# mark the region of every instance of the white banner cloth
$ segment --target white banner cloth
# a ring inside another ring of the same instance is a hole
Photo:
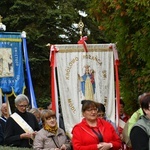
[[[92,100],[103,103],[105,105],[108,118],[115,122],[115,96],[114,73],[114,57],[111,44],[87,44],[88,53],[84,52],[83,46],[78,44],[72,45],[55,45],[58,51],[56,55],[57,69],[60,98],[64,121],[66,131],[71,137],[71,132],[73,127],[76,123],[80,122],[82,118],[81,107],[81,101],[84,99]]]

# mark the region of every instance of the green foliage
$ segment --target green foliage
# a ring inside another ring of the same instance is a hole
[[[47,109],[47,107],[51,101],[49,100],[51,99],[47,98],[49,96],[45,96],[45,98],[37,99],[38,104],[41,108],[46,109]],[[43,96],[44,98],[44,95]]]
[[[150,27],[149,29],[150,23],[149,19],[150,15],[150,10],[149,8],[150,4],[150,0],[127,0],[129,1],[123,0],[102,0],[100,1],[96,0],[92,0],[89,6],[89,13],[99,25],[99,28],[105,37],[105,39],[108,41],[106,42],[117,43],[117,47],[118,49],[120,62],[119,71],[120,81],[121,95],[124,99],[127,104],[127,112],[132,113],[138,106],[137,99],[140,94],[144,92],[148,92],[150,88],[149,83],[150,77],[149,73],[150,65],[150,58],[149,60],[150,54],[149,52],[150,48]],[[129,107],[133,105],[133,108]]]
[[[0,1],[0,13],[3,17],[3,22],[7,27],[7,31],[26,31],[27,35],[27,42],[29,61],[34,89],[39,106],[45,107],[44,104],[50,101],[50,79],[49,56],[49,48],[45,47],[47,43],[56,44],[63,44],[76,43],[79,39],[79,29],[73,27],[72,23],[78,23],[81,18],[78,13],[78,10],[86,11],[88,15],[86,18],[82,17],[82,20],[84,24],[83,36],[87,35],[87,31],[90,30],[87,43],[116,43],[119,55],[120,63],[119,68],[119,72],[121,95],[126,103],[126,108],[129,113],[132,113],[138,107],[137,98],[141,93],[149,91],[150,87],[149,80],[150,82],[150,72],[149,74],[150,66],[150,45],[150,20],[149,22],[150,14],[150,0],[78,0],[67,1],[61,0],[50,0],[52,1],[42,0],[7,0],[3,1]],[[59,35],[66,35],[63,38]]]
[[[48,43],[55,44],[67,44],[71,43],[73,44],[77,43],[80,37],[79,34],[79,29],[72,26],[73,23],[77,23],[81,20],[77,10],[86,10],[86,4],[91,0],[74,0],[70,1],[58,0],[49,0],[51,1],[43,0],[7,0],[3,1],[0,1],[0,14],[3,18],[2,21],[6,26],[8,32],[20,32],[25,31],[27,34],[27,44],[28,54],[32,80],[36,98],[38,102],[38,107],[43,107],[46,102],[51,100],[50,86],[50,82],[49,51],[49,47],[45,47]],[[82,36],[87,35],[87,30],[90,30],[91,32],[88,39],[88,43],[97,43],[102,40],[102,36],[97,26],[90,17],[85,17],[87,18],[82,18],[85,25],[85,29]],[[28,93],[28,84],[27,86],[26,93]],[[65,35],[65,37],[61,37],[60,35]]]

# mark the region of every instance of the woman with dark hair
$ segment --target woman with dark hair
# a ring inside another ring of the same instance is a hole
[[[106,110],[104,104],[100,103],[97,103],[98,111],[98,117],[99,117],[107,121],[111,124],[112,124],[112,125],[114,128],[117,134],[119,135],[119,132],[117,127],[115,123],[109,119],[106,115]]]
[[[67,140],[67,138],[63,129],[62,129],[57,126],[56,115],[52,110],[42,110],[41,115],[42,122],[43,124],[43,128],[38,132],[37,133],[34,140],[33,147],[34,150],[70,150],[70,145]]]
[[[115,150],[119,150],[121,146],[121,141],[114,128],[111,124],[103,119],[97,117],[98,113],[97,103],[93,101],[89,100],[83,100],[82,103],[82,114],[84,118],[83,118],[81,122],[74,126],[72,133],[73,137],[72,138],[73,149],[76,150],[108,150],[110,149]]]
[[[150,139],[149,141],[150,133],[150,93],[144,93],[140,99],[140,107],[142,108],[144,115],[142,115],[138,121],[136,123],[131,130],[130,135],[131,142],[133,150],[149,150],[150,148]]]

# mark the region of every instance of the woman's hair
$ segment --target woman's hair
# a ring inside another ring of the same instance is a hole
[[[98,112],[104,112],[105,114],[105,108],[104,104],[101,103],[97,103]]]
[[[149,104],[150,106],[150,93],[144,93],[140,99],[140,105],[145,115],[146,115],[143,109],[149,109],[150,108]]]
[[[27,96],[23,94],[19,94],[15,99],[15,103],[16,105],[23,101],[27,101],[29,104],[29,100]]]
[[[40,114],[40,112],[38,108],[33,108],[29,110],[30,113],[35,114]]]
[[[52,117],[56,118],[56,115],[54,111],[46,109],[42,110],[41,115],[41,119],[43,124],[45,123],[45,119],[46,121],[47,119]]]
[[[81,101],[82,107],[82,112],[85,112],[87,109],[95,107],[97,108],[97,103],[91,100],[83,100]]]
[[[141,103],[141,99],[148,93],[144,93],[138,96],[138,103],[140,104]]]
[[[122,106],[125,107],[125,104],[123,100],[122,99],[121,97],[120,100],[120,104],[124,105]]]

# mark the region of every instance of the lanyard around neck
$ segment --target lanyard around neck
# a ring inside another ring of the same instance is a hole
[[[99,140],[99,142],[103,142],[103,137],[99,130],[98,131],[98,132],[93,129],[91,130],[95,133]]]

